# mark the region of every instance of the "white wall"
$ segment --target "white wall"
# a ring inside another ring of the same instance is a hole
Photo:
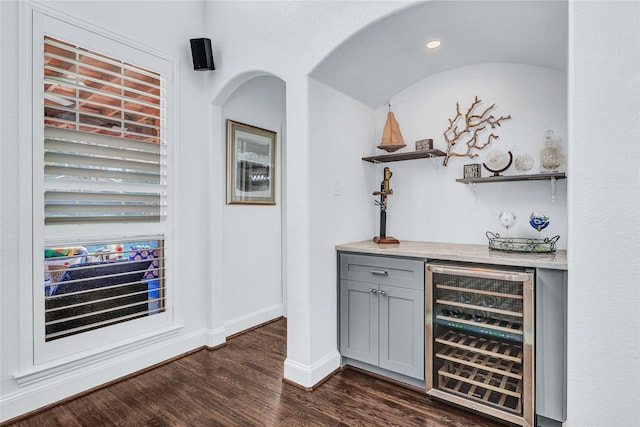
[[[312,118],[308,73],[340,42],[363,26],[394,10],[405,7],[409,2],[370,2],[363,8],[361,2],[206,2],[208,26],[216,31],[214,39],[217,71],[215,79],[211,80],[209,87],[213,106],[220,106],[239,84],[254,76],[268,74],[277,76],[286,82],[286,127],[287,145],[284,161],[286,194],[285,209],[285,278],[287,285],[288,342],[285,377],[305,386],[313,385],[338,366],[335,342],[335,329],[328,326],[336,323],[327,313],[318,317],[311,307],[324,307],[328,310],[335,310],[335,301],[331,297],[335,289],[313,287],[317,276],[324,277],[330,267],[320,266],[321,271],[310,267],[316,257],[312,253],[315,243],[312,238],[315,223],[312,219],[313,199],[319,190],[310,185],[312,167],[316,162],[311,153],[312,135],[309,129]],[[355,219],[344,221],[344,227],[349,227],[360,218],[357,212],[343,214]],[[333,260],[333,251],[330,246],[323,246],[329,250],[322,256]],[[222,118],[214,108],[214,120]],[[234,248],[217,248],[221,253]],[[212,162],[217,163],[215,153]],[[222,124],[218,123],[213,126],[219,128]]]
[[[541,235],[549,237],[559,235],[558,247],[566,249],[567,233],[566,180],[558,180],[556,202],[551,200],[551,185],[549,181],[530,181],[484,184],[477,185],[477,200],[466,185],[454,181],[463,177],[463,164],[486,162],[487,153],[493,150],[512,151],[513,155],[529,153],[535,158],[535,166],[529,173],[539,172],[539,153],[544,144],[544,131],[552,128],[563,140],[562,147],[566,157],[567,116],[566,107],[566,73],[551,69],[515,64],[499,63],[463,67],[428,77],[402,91],[390,100],[395,115],[407,146],[397,153],[415,151],[415,141],[427,138],[434,139],[434,147],[446,153],[447,144],[443,135],[456,113],[456,102],[460,102],[460,110],[464,115],[477,95],[484,102],[475,109],[479,112],[495,103],[496,107],[492,112],[496,117],[511,115],[511,119],[503,121],[501,126],[492,131],[500,137],[482,150],[474,150],[478,157],[450,157],[447,167],[443,166],[443,157],[436,160],[413,160],[377,166],[376,180],[367,183],[369,190],[377,189],[382,178],[382,167],[387,166],[392,170],[391,186],[395,193],[388,198],[387,233],[399,239],[480,244],[487,244],[486,231],[505,233],[498,220],[498,214],[502,209],[516,213],[517,222],[508,235],[515,237],[537,237],[537,233],[528,223],[529,214],[535,210],[548,212],[551,218],[550,225]],[[380,142],[388,110],[386,104],[376,111],[375,140],[370,143],[363,154],[386,154],[376,147]],[[512,165],[503,175],[522,174]],[[461,141],[453,151],[466,152]],[[492,175],[483,168],[482,176]],[[566,171],[566,161],[561,170]],[[487,130],[484,139],[492,130]]]
[[[375,179],[373,169],[360,159],[373,137],[373,112],[370,108],[323,84],[310,78],[309,96],[312,101],[309,114],[311,184],[310,188],[311,206],[310,220],[311,256],[311,294],[309,310],[313,319],[311,323],[311,360],[318,360],[336,351],[337,339],[337,290],[336,286],[337,268],[335,244],[365,239],[372,236],[375,220],[372,209],[373,197],[368,190],[368,183]]]
[[[211,32],[216,67],[215,78],[211,83],[211,99],[218,97],[230,80],[245,72],[258,70],[275,75],[286,81],[307,75],[331,50],[349,36],[382,16],[407,6],[415,2],[390,0],[364,3],[359,1],[326,2],[322,1],[295,1],[291,2],[273,1],[206,1],[204,18]]]
[[[283,195],[281,183],[282,179],[282,154],[287,138],[284,134],[285,96],[284,82],[274,77],[257,77],[243,84],[229,98],[223,106],[222,113],[224,118],[277,132],[277,158],[275,175],[276,181],[276,205],[226,205],[223,209],[223,274],[222,278],[223,288],[225,331],[227,336],[272,319],[283,314],[282,261],[282,209]],[[216,166],[224,170],[226,166],[224,162]]]
[[[573,2],[570,9],[569,126],[570,140],[569,231],[568,402],[568,426],[640,426],[640,310],[640,172],[640,2]]]
[[[89,28],[106,28],[112,33],[164,53],[179,60],[174,84],[178,101],[174,125],[178,127],[179,137],[175,144],[179,162],[177,169],[178,195],[182,208],[178,210],[173,251],[176,255],[175,273],[178,280],[171,284],[176,292],[175,312],[177,319],[183,326],[179,333],[159,343],[150,343],[134,351],[112,355],[76,369],[56,374],[30,385],[19,386],[13,377],[28,365],[30,354],[19,354],[21,334],[28,334],[18,322],[21,307],[20,288],[31,287],[29,277],[20,277],[18,265],[31,257],[29,253],[21,259],[18,249],[26,237],[20,235],[20,200],[27,196],[18,194],[16,185],[21,170],[28,166],[19,162],[18,145],[31,142],[22,138],[22,131],[19,127],[19,80],[29,75],[28,70],[18,70],[24,55],[30,57],[28,50],[19,51],[21,47],[30,45],[27,39],[20,41],[19,28],[27,23],[19,11],[19,2],[1,1],[2,87],[1,190],[2,204],[1,291],[0,398],[0,418],[4,420],[146,367],[204,344],[203,333],[208,304],[202,297],[210,284],[207,255],[208,241],[202,238],[209,228],[207,193],[208,183],[201,178],[209,168],[205,101],[202,96],[205,81],[203,74],[193,72],[188,38],[206,35],[201,2],[44,2],[44,7],[53,9],[73,18],[84,20]]]
[[[20,332],[17,320],[20,314],[19,299],[19,291],[18,260],[15,253],[20,237],[18,233],[19,215],[17,207],[20,202],[16,184],[20,165],[18,161],[18,145],[6,141],[18,141],[18,94],[17,90],[18,74],[15,64],[18,60],[18,3],[2,2],[0,6],[0,50],[1,54],[0,85],[0,108],[1,112],[0,127],[1,137],[0,146],[0,237],[1,264],[0,269],[0,387],[2,394],[16,389],[10,377],[20,364],[20,355],[18,351],[20,340]],[[10,258],[14,262],[6,262]]]

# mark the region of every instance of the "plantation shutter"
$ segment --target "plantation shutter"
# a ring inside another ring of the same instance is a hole
[[[133,65],[47,36],[44,42],[44,114],[45,134],[44,149],[45,203],[45,225],[68,223],[78,224],[101,222],[160,222],[165,215],[166,181],[166,131],[163,127],[166,101],[163,77],[159,74]]]
[[[49,341],[130,320],[165,312],[166,294],[164,240],[146,242],[100,242],[74,247],[52,248],[46,249],[44,262],[45,272],[45,340]],[[113,252],[108,247],[116,248]]]

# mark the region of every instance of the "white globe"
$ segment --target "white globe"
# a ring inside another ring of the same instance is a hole
[[[492,150],[487,154],[486,163],[491,169],[495,170],[499,170],[505,168],[509,162],[509,158],[507,153],[501,150]]]

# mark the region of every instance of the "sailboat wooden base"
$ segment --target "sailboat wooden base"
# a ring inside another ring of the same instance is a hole
[[[382,144],[377,146],[377,148],[384,150],[388,152],[394,152],[399,149],[406,147],[406,144]]]
[[[385,236],[381,237],[382,236],[377,236],[373,238],[373,242],[380,244],[390,244],[399,243],[399,240],[398,240],[393,237],[389,236]]]

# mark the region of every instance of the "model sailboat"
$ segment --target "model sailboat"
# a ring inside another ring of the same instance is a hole
[[[406,146],[398,124],[395,118],[394,113],[390,111],[391,106],[389,104],[389,110],[382,136],[381,144],[376,147],[389,152],[393,152]]]

